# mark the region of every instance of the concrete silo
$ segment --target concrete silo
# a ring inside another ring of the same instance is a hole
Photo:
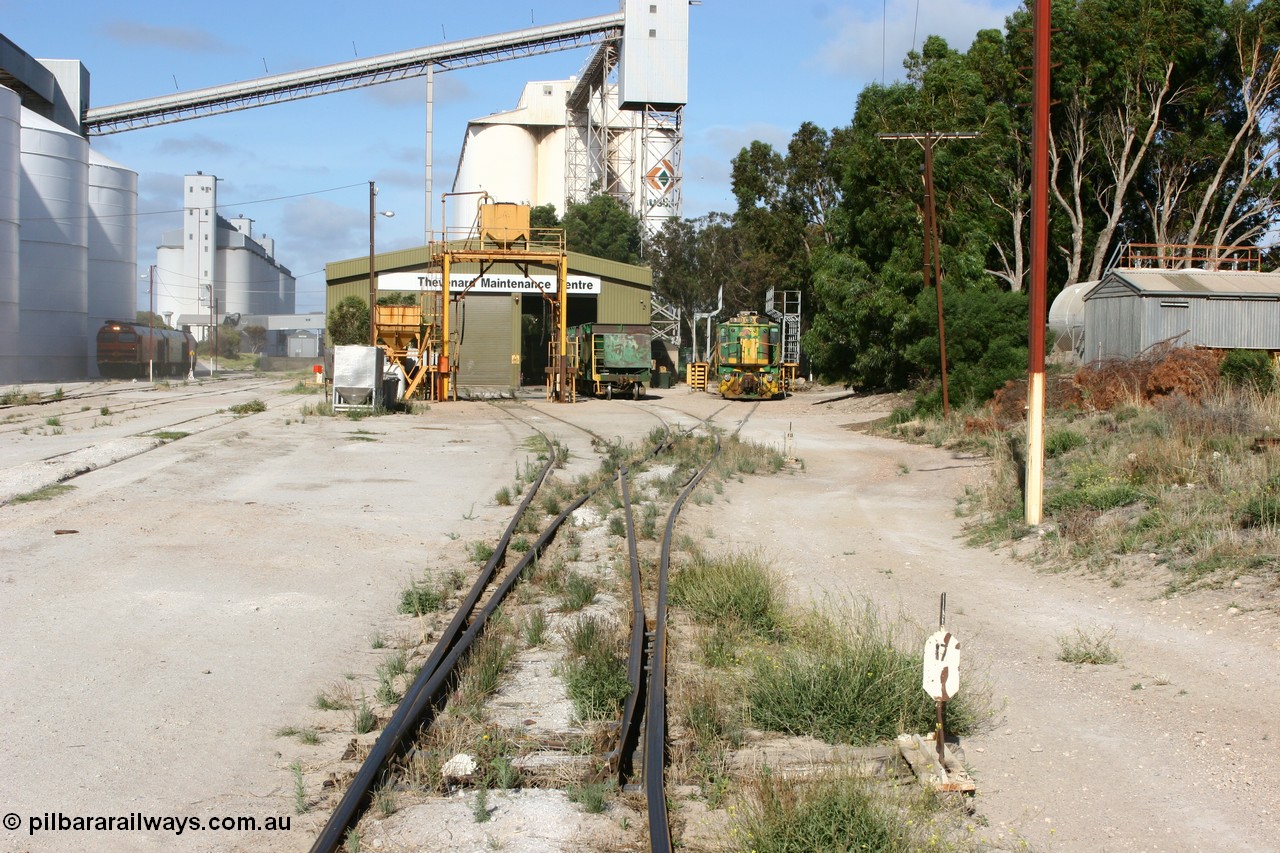
[[[85,215],[87,207],[89,145],[83,137],[28,110],[21,111],[20,172],[20,206],[23,218],[20,238],[19,291],[20,295],[19,378],[53,380],[83,378],[89,349],[87,335],[88,220]]]
[[[91,150],[88,173],[88,297],[86,328],[89,348],[89,375],[97,376],[95,345],[97,330],[104,321],[112,319],[134,320],[137,309],[136,219],[137,195],[137,173]]]
[[[20,100],[18,95],[8,88],[0,87],[0,385],[14,384],[20,380],[19,363],[19,318],[20,314],[19,261],[19,200]]]

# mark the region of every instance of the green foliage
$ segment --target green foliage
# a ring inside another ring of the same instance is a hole
[[[342,300],[330,311],[327,319],[328,343],[333,346],[366,344],[370,341],[369,308],[366,300],[356,296],[348,296]]]
[[[1071,510],[1086,509],[1104,511],[1134,503],[1142,499],[1144,495],[1140,489],[1103,465],[1096,462],[1086,462],[1071,466],[1069,483],[1051,490],[1046,495],[1045,506],[1051,513],[1063,513]]]
[[[579,785],[570,785],[566,792],[570,801],[581,804],[586,812],[594,814],[602,813],[605,809],[607,798],[608,788],[606,783],[599,781],[590,781]]]
[[[148,325],[152,328],[158,330],[170,330],[172,327],[166,324],[162,315],[140,310],[136,312],[136,322],[142,325]]]
[[[394,292],[380,294],[377,299],[377,305],[384,306],[414,306],[418,305],[418,294],[410,292]]]
[[[1235,387],[1253,388],[1264,394],[1269,394],[1275,389],[1277,382],[1276,370],[1268,353],[1261,350],[1252,350],[1232,349],[1224,356],[1220,364],[1220,375],[1229,384]]]
[[[1026,376],[1028,361],[1027,336],[1027,300],[1024,294],[1006,292],[980,279],[967,289],[958,290],[949,285],[944,287],[944,318],[948,365],[949,397],[952,405],[974,405],[984,402],[1010,379]],[[917,300],[916,311],[929,332],[907,348],[905,354],[915,375],[938,378],[940,365],[936,316],[936,295],[924,292]],[[937,409],[941,410],[941,392],[939,384],[931,396],[937,399]]]
[[[533,229],[556,228],[562,227],[556,212],[555,205],[548,203],[531,207],[530,212],[530,225]]]
[[[608,194],[598,194],[582,204],[570,204],[563,218],[562,224],[565,230],[567,246],[569,250],[607,259],[633,264],[639,262],[640,238],[640,221]]]
[[[1060,650],[1058,660],[1069,663],[1079,664],[1102,665],[1117,663],[1120,659],[1112,644],[1115,636],[1114,630],[1088,629],[1075,628],[1071,634],[1058,636]]]
[[[28,492],[19,494],[11,498],[10,503],[19,504],[37,501],[50,500],[58,496],[74,490],[76,486],[65,484],[57,484],[47,486]]]
[[[229,411],[237,415],[245,415],[264,412],[267,408],[264,402],[258,399],[255,399],[247,402],[229,406]]]
[[[742,838],[738,849],[755,853],[790,853],[794,851],[873,851],[877,853],[913,853],[924,850],[943,852],[973,849],[963,842],[950,840],[938,831],[934,815],[941,809],[937,798],[915,788],[889,788],[871,779],[839,775],[822,779],[788,780],[766,773],[750,790],[736,833]]]
[[[566,637],[568,649],[562,672],[568,694],[580,719],[590,721],[617,718],[622,702],[630,694],[630,685],[627,678],[624,642],[613,630],[591,616],[579,620]]]
[[[1080,432],[1067,428],[1049,430],[1045,439],[1045,453],[1048,458],[1057,457],[1088,443],[1087,437]]]
[[[755,662],[746,688],[752,722],[758,728],[817,737],[829,742],[867,745],[893,738],[902,731],[932,731],[935,719],[935,704],[921,688],[919,651],[900,638],[901,626],[889,622],[868,608],[851,625],[828,622],[813,625],[795,641],[761,655]],[[965,692],[947,705],[947,731],[960,735],[973,730],[978,714],[974,692]]]
[[[259,325],[249,325],[243,330],[241,343],[248,348],[251,353],[260,353],[264,349],[266,344],[268,331],[266,327]]]
[[[688,609],[699,623],[709,625],[737,624],[761,636],[775,632],[780,625],[783,603],[781,579],[756,556],[739,554],[717,559],[697,555],[678,568],[671,578],[669,594],[671,605]]]
[[[421,615],[439,610],[443,604],[444,596],[441,590],[432,587],[422,582],[414,582],[402,590],[398,612],[407,615]]]
[[[574,612],[582,609],[594,600],[598,587],[594,580],[577,572],[570,572],[564,581],[561,608],[563,612]]]
[[[1247,499],[1237,514],[1236,521],[1241,528],[1280,528],[1280,476],[1276,476],[1266,483]]]

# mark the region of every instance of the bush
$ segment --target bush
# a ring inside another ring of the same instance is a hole
[[[892,794],[872,780],[850,777],[797,781],[779,779],[767,774],[751,789],[738,832],[744,836],[741,849],[761,853],[786,853],[790,851],[876,851],[880,853],[911,853],[922,850],[948,851],[965,849],[962,844],[937,837],[930,815],[937,807],[937,801],[926,793],[907,789]]]
[[[1045,441],[1045,453],[1047,457],[1052,458],[1060,455],[1087,444],[1087,438],[1082,434],[1069,429],[1050,431]]]
[[[619,715],[622,703],[632,690],[627,676],[624,644],[614,629],[595,618],[583,618],[566,634],[567,658],[563,673],[567,692],[580,719],[587,721],[615,718]]]
[[[670,603],[690,610],[696,620],[704,624],[740,623],[757,634],[765,635],[779,628],[783,604],[781,580],[755,556],[738,554],[719,559],[696,556],[679,568],[670,579]]]
[[[1224,356],[1219,366],[1220,377],[1229,385],[1238,388],[1253,388],[1265,395],[1275,389],[1277,382],[1276,371],[1267,352],[1259,350],[1232,349]]]
[[[751,718],[756,727],[792,734],[814,736],[829,742],[868,745],[894,738],[903,731],[932,731],[937,717],[935,703],[921,688],[919,649],[904,650],[897,627],[887,623],[868,607],[850,626],[827,621],[814,626],[799,644],[792,643],[756,661],[747,689]],[[946,731],[959,735],[972,732],[977,722],[975,691],[967,691],[946,705]]]
[[[424,584],[415,582],[402,590],[401,599],[398,609],[399,613],[407,615],[421,615],[439,610],[443,602],[444,597],[441,592]]]

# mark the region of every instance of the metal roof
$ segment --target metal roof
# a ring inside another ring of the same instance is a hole
[[[1083,297],[1088,299],[1108,290],[1114,291],[1114,285],[1119,284],[1141,295],[1176,296],[1198,296],[1225,298],[1245,298],[1280,299],[1280,272],[1224,271],[1193,269],[1174,270],[1140,269],[1115,269],[1106,275],[1101,282]]]
[[[624,263],[568,251],[568,265],[571,272],[582,275],[590,275],[632,286],[653,289],[653,275],[650,267]],[[426,245],[388,252],[378,252],[374,262],[377,273],[405,270],[426,270],[432,258]],[[329,286],[357,279],[368,279],[369,256],[354,258],[326,263],[326,279]],[[494,272],[516,272],[521,268],[509,262],[494,265]]]

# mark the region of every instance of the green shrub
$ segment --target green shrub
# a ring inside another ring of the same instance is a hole
[[[1219,367],[1220,375],[1229,385],[1239,388],[1253,388],[1264,394],[1268,394],[1276,388],[1277,376],[1268,353],[1260,350],[1232,349],[1224,356]]]
[[[568,694],[580,719],[589,721],[615,718],[619,715],[622,703],[632,690],[627,677],[624,643],[616,630],[594,617],[581,619],[566,635],[567,655],[562,672]]]
[[[746,690],[752,722],[759,728],[817,737],[829,742],[865,745],[891,739],[904,731],[932,731],[936,717],[935,702],[921,689],[919,648],[904,651],[905,644],[899,640],[900,627],[887,623],[868,607],[852,624],[842,625],[827,621],[810,628],[808,634],[755,660]],[[981,691],[967,691],[946,705],[946,731],[959,735],[972,731],[978,720]]]
[[[778,629],[783,603],[781,581],[757,556],[738,554],[714,560],[697,554],[671,576],[670,599],[671,605],[687,608],[701,624],[722,624],[727,621],[738,622],[757,634],[763,635]]]
[[[244,415],[263,412],[266,411],[266,405],[262,400],[254,399],[254,400],[230,406],[229,411],[238,415]]]
[[[1060,646],[1058,660],[1069,663],[1099,665],[1116,663],[1121,659],[1111,644],[1115,635],[1114,630],[1091,629],[1087,630],[1077,628],[1069,635],[1062,635],[1057,638]]]
[[[626,534],[626,522],[624,516],[620,514],[614,514],[609,516],[608,523],[608,531],[610,535],[617,537],[624,537]]]
[[[1243,528],[1275,528],[1280,526],[1280,482],[1273,481],[1270,488],[1263,490],[1249,498],[1237,514],[1236,523]]]
[[[402,590],[401,599],[398,609],[399,613],[409,615],[421,615],[439,610],[443,603],[444,597],[440,591],[418,582],[414,583]]]
[[[561,609],[565,612],[572,612],[580,610],[592,602],[597,592],[597,585],[593,580],[576,572],[570,572],[564,582],[561,603]]]
[[[586,812],[594,814],[602,813],[605,808],[608,789],[606,783],[597,781],[571,786],[567,789],[567,794],[570,801],[581,804]]]
[[[752,788],[736,834],[742,836],[740,850],[756,853],[790,853],[794,851],[875,851],[879,853],[914,853],[925,849],[941,853],[966,849],[963,842],[948,840],[937,834],[932,814],[938,810],[937,798],[911,788],[889,790],[869,779],[850,777],[832,777],[820,780],[783,780],[767,774]]]
[[[1045,441],[1045,455],[1050,458],[1056,457],[1088,443],[1088,439],[1082,434],[1070,429],[1060,429],[1049,432]]]

